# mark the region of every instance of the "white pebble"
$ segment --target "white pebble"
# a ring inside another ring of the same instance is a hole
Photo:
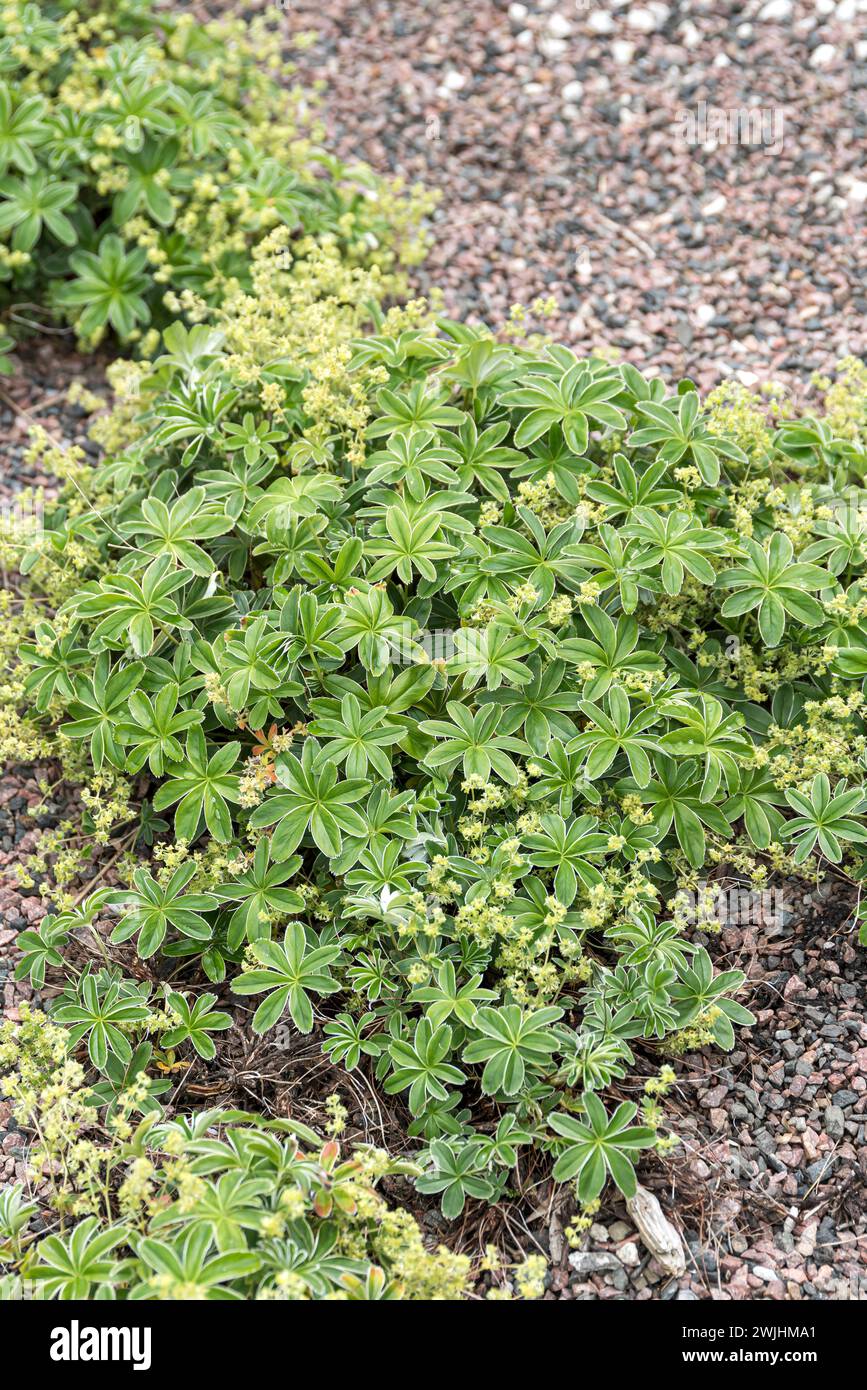
[[[573,27],[570,21],[564,16],[558,12],[555,12],[549,17],[547,27],[550,33],[557,38],[565,38],[571,35],[573,31]]]
[[[563,56],[568,50],[569,45],[565,40],[547,36],[540,39],[538,47],[543,56],[550,60],[555,60]]]
[[[637,1245],[633,1242],[627,1242],[619,1247],[616,1252],[619,1259],[622,1264],[629,1267],[637,1266],[640,1262],[640,1255]]]
[[[727,205],[727,198],[723,195],[719,195],[704,206],[701,211],[703,217],[714,217],[723,212]]]
[[[716,311],[713,305],[707,304],[699,304],[694,311],[696,320],[703,326],[708,324],[716,315]]]
[[[516,23],[520,23],[524,21],[528,14],[528,9],[526,5],[519,3],[512,3],[509,7],[508,14],[510,19]]]
[[[833,44],[822,44],[813,51],[810,60],[811,65],[815,67],[827,67],[835,61],[838,52]]]
[[[789,19],[793,11],[792,0],[768,0],[759,13],[759,19],[766,21],[780,21]]]
[[[626,16],[627,25],[638,32],[648,34],[654,32],[664,22],[668,12],[660,18],[657,7],[641,6],[629,10]]]
[[[623,40],[616,40],[612,42],[611,48],[612,56],[615,62],[621,65],[627,65],[631,63],[633,59],[635,51],[635,45],[629,41]]]
[[[580,102],[584,91],[583,83],[577,80],[574,80],[566,85],[562,90],[561,95],[564,101],[568,103],[575,103]]]
[[[594,10],[588,17],[587,24],[589,29],[593,32],[600,35],[609,34],[615,29],[614,21],[610,14],[604,10]]]

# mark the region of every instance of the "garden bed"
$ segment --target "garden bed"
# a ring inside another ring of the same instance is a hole
[[[498,323],[512,290],[562,289],[584,244],[558,220],[559,176],[538,162],[544,134],[570,159],[562,114],[545,118],[513,168],[499,150],[492,73],[509,73],[519,121],[566,75],[549,9],[498,8],[464,78],[443,56],[458,10],[386,15],[394,33],[367,95],[400,78],[401,41],[424,47],[431,94],[396,99],[390,140],[371,100],[351,131],[340,60],[328,121],[344,163],[331,159],[292,72],[277,86],[254,61],[303,25],[297,9],[282,30],[208,29],[166,13],[158,42],[143,0],[118,13],[143,79],[104,98],[119,59],[105,15],[43,56],[37,27],[22,89],[7,157],[20,174],[3,185],[15,371],[0,381],[0,420],[7,437],[4,524],[5,779],[0,787],[0,979],[3,985],[0,1238],[12,1298],[38,1284],[61,1297],[273,1298],[852,1299],[867,1297],[863,859],[866,827],[863,600],[867,369],[851,355],[824,381],[805,335],[731,332],[724,364],[686,332],[718,260],[669,296],[676,242],[659,260],[666,311],[654,325],[611,309],[622,293],[649,295],[640,262],[598,288],[593,319],[541,302]],[[443,209],[387,180],[411,172],[418,109],[431,150],[489,110],[492,177],[493,220],[463,159],[451,168]],[[497,255],[452,257],[462,202],[495,231]],[[66,179],[45,184],[39,161],[69,103],[86,113],[77,137],[53,154]],[[515,207],[519,240],[535,224],[544,285],[502,255]],[[312,79],[341,54],[344,9],[333,5],[321,47],[301,51]],[[640,74],[648,80],[677,39],[661,21]],[[640,258],[670,223],[651,219],[624,238]],[[758,358],[797,385],[746,390]],[[407,296],[442,279],[452,319]],[[817,303],[853,307],[833,263]],[[597,206],[602,260],[624,232]],[[830,203],[833,248],[852,211],[842,195]],[[664,1252],[646,1212],[673,1222]]]

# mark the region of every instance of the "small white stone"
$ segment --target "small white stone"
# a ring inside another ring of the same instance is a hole
[[[543,56],[550,60],[555,60],[563,56],[568,52],[569,46],[565,40],[547,36],[545,36],[540,39],[538,47]]]
[[[782,21],[790,18],[793,11],[792,0],[768,0],[759,13],[759,19],[765,21]]]
[[[447,91],[457,91],[462,89],[466,84],[466,76],[453,69],[445,72],[441,85]]]
[[[574,80],[566,85],[562,90],[561,95],[564,101],[568,103],[579,103],[583,95],[584,89],[583,83],[577,80]]]
[[[768,1283],[777,1281],[779,1277],[776,1271],[760,1265],[753,1266],[752,1273],[764,1281]]]
[[[835,0],[815,0],[815,6],[817,13],[821,16],[827,16],[834,12],[835,6]]]
[[[565,38],[571,35],[573,31],[573,25],[567,18],[558,12],[554,12],[549,16],[547,27],[550,33],[557,38]]]
[[[695,309],[694,314],[697,321],[703,326],[708,324],[716,315],[716,311],[713,305],[707,304],[699,304]]]
[[[853,179],[848,189],[847,196],[849,201],[861,204],[867,202],[867,182],[861,180]]]
[[[631,63],[633,59],[635,51],[635,45],[629,41],[623,40],[616,40],[612,42],[611,48],[612,56],[615,62],[621,65],[627,65]]]
[[[681,26],[679,31],[684,48],[692,49],[698,46],[701,42],[701,34],[697,27],[690,20],[686,20]]]
[[[719,195],[707,203],[701,210],[702,216],[712,218],[717,216],[724,211],[727,205],[727,198],[723,195]]]
[[[759,379],[758,374],[745,369],[741,369],[736,372],[736,376],[740,383],[746,387],[752,387],[758,383]]]
[[[515,42],[517,46],[524,48],[531,48],[536,40],[532,30],[526,29],[516,35]]]
[[[856,0],[840,0],[835,9],[835,19],[841,22],[850,22],[855,19],[857,12],[857,7]]]
[[[587,24],[589,29],[596,34],[604,35],[613,32],[615,25],[612,17],[606,10],[594,10],[588,17]]]
[[[520,23],[524,21],[528,14],[528,9],[526,5],[519,3],[512,3],[509,7],[508,14],[510,19],[516,23]]]
[[[629,10],[626,16],[627,25],[635,31],[646,34],[652,33],[664,23],[667,15],[660,17],[658,11],[648,6],[639,6]]]
[[[637,1266],[640,1262],[640,1255],[637,1245],[633,1242],[627,1242],[619,1247],[616,1252],[619,1259],[623,1265],[630,1267]]]
[[[854,49],[856,60],[862,62],[867,61],[867,40],[856,42]]]
[[[836,46],[827,43],[821,45],[814,50],[809,61],[813,67],[826,67],[830,65],[835,61],[837,54]]]

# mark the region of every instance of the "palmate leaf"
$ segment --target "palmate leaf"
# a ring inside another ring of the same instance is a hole
[[[75,684],[75,699],[68,705],[73,722],[63,725],[61,730],[67,738],[78,739],[89,738],[91,758],[98,771],[106,760],[116,767],[122,767],[124,761],[119,740],[119,732],[129,699],[140,683],[144,672],[144,666],[142,662],[120,663],[113,668],[108,652],[102,652],[97,658],[91,680],[79,679]]]
[[[577,692],[569,688],[570,683],[566,678],[567,662],[555,661],[544,663],[535,655],[526,665],[529,680],[522,674],[509,685],[497,683],[496,693],[492,690],[481,692],[478,698],[479,705],[496,704],[503,716],[497,728],[508,735],[523,729],[527,742],[535,754],[546,753],[555,734],[561,739],[568,739],[576,733],[576,724],[568,713],[578,710],[580,698]]]
[[[542,817],[540,831],[524,834],[523,841],[529,852],[530,862],[541,868],[554,871],[554,890],[559,902],[568,908],[574,900],[580,883],[587,887],[600,883],[603,877],[591,861],[609,852],[609,836],[597,832],[597,822],[590,816],[581,816],[567,822],[560,815],[550,814]]]
[[[537,360],[528,368],[528,384],[500,393],[499,404],[527,410],[515,432],[515,445],[520,448],[530,445],[554,426],[560,426],[567,446],[577,455],[582,455],[587,448],[591,425],[598,424],[619,429],[626,425],[626,416],[611,403],[621,390],[620,378],[609,370],[595,371],[587,364],[578,361],[564,349],[551,349],[551,361]]]
[[[492,1198],[495,1186],[484,1174],[485,1164],[481,1157],[482,1147],[480,1143],[458,1144],[441,1139],[431,1141],[429,1152],[432,1168],[415,1181],[417,1190],[426,1194],[441,1194],[441,1208],[443,1215],[452,1221],[462,1213],[467,1197],[478,1199]]]
[[[587,780],[595,781],[607,771],[619,754],[625,755],[634,778],[639,786],[645,786],[650,782],[651,766],[649,754],[661,746],[660,738],[645,732],[659,723],[659,712],[651,708],[633,715],[629,698],[620,685],[612,685],[606,697],[607,712],[597,705],[581,700],[579,707],[589,726],[566,745],[566,753],[586,753],[586,771]]]
[[[560,1111],[549,1116],[550,1126],[567,1141],[554,1166],[554,1179],[565,1182],[577,1177],[578,1199],[583,1203],[594,1201],[599,1195],[609,1174],[625,1197],[634,1197],[637,1185],[634,1167],[634,1155],[637,1150],[654,1145],[656,1138],[655,1131],[647,1126],[632,1125],[638,1107],[632,1102],[622,1102],[610,1117],[602,1103],[591,1090],[582,1095],[584,1120]]]
[[[205,943],[211,938],[212,927],[201,914],[215,911],[219,905],[217,898],[210,894],[185,893],[184,889],[197,872],[195,862],[180,864],[164,886],[143,868],[134,871],[132,888],[112,893],[106,901],[126,908],[123,918],[112,934],[112,941],[125,941],[138,933],[138,953],[144,960],[153,956],[163,943],[170,925],[184,936]]]
[[[264,836],[258,843],[250,867],[235,879],[217,886],[215,893],[222,900],[238,904],[228,924],[227,939],[230,950],[236,950],[245,938],[249,941],[270,937],[271,917],[294,915],[304,910],[305,900],[302,894],[284,885],[295,877],[301,865],[301,856],[294,856],[284,861],[269,862],[271,842]]]
[[[420,731],[438,741],[423,761],[433,770],[441,769],[449,776],[460,763],[465,778],[475,777],[486,783],[493,772],[508,784],[517,783],[519,774],[510,753],[524,753],[529,747],[519,739],[495,733],[499,719],[497,706],[486,705],[473,715],[458,701],[450,701],[446,707],[452,723],[441,720],[423,720],[418,726]]]
[[[174,565],[202,577],[208,577],[215,568],[213,560],[198,541],[223,535],[232,528],[232,519],[222,512],[205,506],[206,493],[204,487],[194,487],[170,506],[157,498],[151,497],[143,500],[138,516],[122,522],[121,533],[135,543],[136,565],[147,565],[150,557],[168,556]]]
[[[235,979],[232,985],[234,992],[242,995],[267,993],[268,997],[258,1007],[252,1021],[253,1030],[261,1034],[274,1027],[288,1007],[292,1019],[299,1031],[307,1034],[312,1030],[314,1018],[310,994],[329,994],[338,991],[339,985],[327,968],[342,954],[339,946],[315,946],[311,949],[305,929],[298,922],[287,926],[282,945],[266,940],[256,940],[251,947],[252,953],[264,968],[246,972]]]
[[[276,776],[281,788],[267,798],[252,814],[249,822],[254,829],[276,824],[272,837],[272,856],[276,859],[285,859],[294,852],[308,831],[317,847],[330,858],[336,857],[342,849],[344,835],[359,837],[365,834],[365,823],[350,804],[359,800],[371,787],[367,780],[355,778],[339,781],[335,762],[323,757],[323,750],[314,738],[305,740],[300,760],[291,754],[281,755],[276,761]]]
[[[12,230],[12,250],[28,251],[36,244],[45,228],[65,246],[75,245],[76,230],[64,212],[75,199],[78,191],[76,183],[60,180],[53,180],[41,169],[27,178],[0,178],[0,233]]]
[[[483,1035],[469,1042],[462,1054],[465,1062],[486,1062],[482,1077],[482,1090],[489,1094],[503,1093],[511,1097],[523,1088],[528,1067],[531,1071],[545,1063],[556,1049],[557,1040],[549,1025],[562,1017],[563,1010],[554,1006],[524,1012],[518,1005],[505,1005],[498,1008],[486,1007],[479,1009],[473,1022],[473,1031]]]
[[[705,827],[727,839],[731,837],[731,825],[721,807],[701,799],[702,783],[698,781],[698,766],[692,758],[678,761],[662,753],[654,755],[653,768],[656,775],[644,788],[628,780],[616,785],[619,792],[635,791],[641,801],[650,808],[660,836],[665,836],[673,828],[679,845],[694,868],[702,868],[706,855]]]
[[[78,1301],[90,1298],[95,1287],[110,1284],[119,1264],[111,1255],[120,1245],[129,1242],[129,1231],[122,1225],[101,1226],[99,1216],[91,1215],[79,1222],[68,1236],[52,1235],[39,1242],[38,1261],[30,1268],[29,1276],[45,1289],[46,1296]]]
[[[98,582],[84,586],[62,611],[70,611],[83,621],[96,622],[90,645],[97,650],[104,646],[117,645],[124,649],[129,646],[134,656],[143,657],[151,653],[158,628],[186,632],[193,626],[191,620],[183,616],[173,595],[193,577],[190,570],[173,568],[171,555],[162,554],[148,565],[139,579],[130,574],[116,573]]]
[[[388,1054],[393,1070],[386,1080],[385,1089],[389,1095],[409,1089],[409,1106],[413,1115],[420,1115],[429,1101],[447,1101],[449,1094],[447,1086],[461,1086],[466,1078],[460,1069],[447,1061],[452,1050],[453,1030],[448,1024],[443,1023],[436,1027],[425,1017],[417,1022],[412,1039],[396,1037],[389,1045]]]
[[[16,98],[11,87],[6,82],[0,82],[0,173],[4,173],[11,165],[26,175],[33,175],[37,169],[37,162],[34,150],[42,146],[48,138],[51,130],[46,122],[47,106],[42,97],[33,95]]]
[[[169,767],[169,779],[158,788],[153,800],[154,809],[158,812],[178,802],[174,820],[175,832],[179,838],[191,843],[198,835],[202,817],[209,832],[216,839],[225,843],[231,839],[232,823],[230,805],[240,801],[239,778],[232,771],[240,755],[240,743],[235,742],[223,745],[210,755],[205,736],[200,728],[192,728],[187,735],[184,761]]]
[[[605,610],[597,606],[587,606],[581,614],[590,631],[590,636],[583,638],[569,638],[558,644],[558,654],[567,662],[581,667],[592,666],[595,672],[584,681],[583,694],[584,700],[597,701],[607,692],[613,681],[622,681],[626,676],[659,671],[662,666],[662,659],[657,650],[639,647],[640,629],[636,618],[625,615],[619,617],[616,624]]]
[[[232,1019],[228,1013],[212,1009],[218,997],[212,993],[202,994],[190,1004],[182,994],[171,990],[167,995],[167,1003],[178,1022],[160,1037],[162,1045],[167,1048],[174,1048],[188,1040],[200,1057],[210,1061],[216,1054],[216,1045],[208,1035],[212,1032],[225,1030],[231,1027]]]
[[[833,863],[839,863],[843,857],[843,846],[847,843],[864,843],[867,839],[867,829],[852,817],[862,814],[867,806],[864,788],[859,786],[848,790],[846,782],[840,782],[832,795],[829,777],[824,773],[816,773],[813,778],[808,793],[787,789],[785,796],[789,806],[799,814],[783,826],[781,833],[782,839],[796,839],[795,862],[803,863],[817,845],[822,854]]]
[[[687,390],[680,397],[675,411],[673,402],[668,404],[646,400],[636,402],[636,410],[646,423],[633,432],[629,440],[631,446],[637,448],[653,446],[659,459],[668,464],[675,464],[686,458],[694,462],[706,484],[713,486],[720,480],[720,459],[746,464],[747,458],[743,451],[729,439],[711,433],[701,418],[699,397],[696,391]]]
[[[144,296],[149,287],[148,277],[143,272],[148,259],[143,248],[127,250],[118,236],[110,234],[103,238],[98,252],[75,251],[69,259],[76,278],[58,288],[57,297],[60,303],[71,308],[82,308],[77,320],[80,332],[89,335],[109,324],[122,337],[129,337],[140,323],[148,323],[151,313]]]
[[[132,1048],[128,1036],[131,1026],[146,1024],[150,1011],[146,1002],[147,989],[122,980],[117,975],[104,971],[95,973],[87,969],[75,984],[68,985],[59,1005],[52,1012],[58,1022],[69,1025],[68,1046],[71,1051],[86,1037],[89,1061],[100,1071],[105,1071],[109,1060],[113,1056],[126,1063],[132,1059]]]
[[[740,542],[745,557],[742,564],[722,572],[716,579],[718,587],[736,590],[723,603],[720,614],[727,618],[738,617],[757,610],[759,634],[768,647],[778,647],[784,635],[788,616],[807,628],[817,627],[824,619],[823,607],[812,595],[813,591],[833,586],[834,580],[828,572],[813,564],[795,561],[792,542],[785,533],[777,532],[763,545],[747,537]]]
[[[173,682],[169,682],[160,689],[153,702],[143,691],[132,691],[128,701],[128,721],[117,724],[117,736],[127,745],[133,745],[133,752],[127,756],[127,767],[132,771],[139,771],[147,760],[152,772],[158,777],[164,774],[166,763],[180,761],[183,756],[183,748],[177,736],[182,732],[202,722],[204,715],[199,709],[178,710],[179,687]]]

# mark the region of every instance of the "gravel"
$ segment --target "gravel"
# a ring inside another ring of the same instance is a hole
[[[444,190],[431,257],[415,279],[420,290],[443,286],[448,312],[498,325],[513,304],[552,294],[560,305],[550,329],[577,350],[613,346],[626,358],[669,376],[689,375],[705,390],[732,376],[748,386],[770,378],[784,382],[799,402],[810,394],[810,377],[847,353],[867,353],[863,165],[867,115],[866,0],[816,6],[806,0],[684,0],[677,5],[488,0],[367,0],[297,0],[279,17],[289,37],[314,32],[313,44],[294,55],[301,82],[324,81],[329,139],[342,155]]]

